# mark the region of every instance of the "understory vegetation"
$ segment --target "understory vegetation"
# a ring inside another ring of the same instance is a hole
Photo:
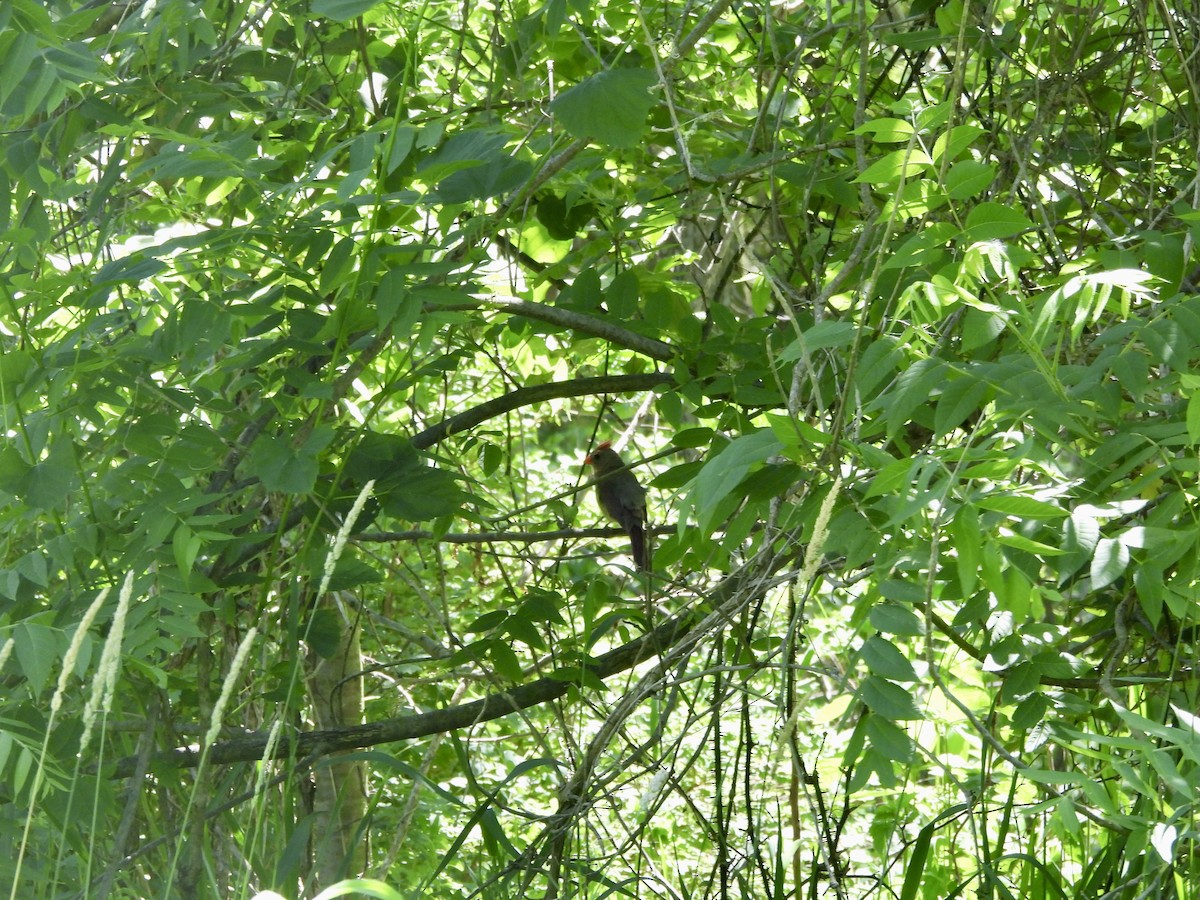
[[[11,898],[335,896],[530,898],[1127,898],[1196,896],[1200,741],[1197,471],[1200,419],[1198,11],[1193,4],[979,0],[841,3],[528,0],[10,0],[0,5],[0,878]],[[652,571],[635,566],[626,529],[603,516],[586,456],[608,440],[646,491]]]

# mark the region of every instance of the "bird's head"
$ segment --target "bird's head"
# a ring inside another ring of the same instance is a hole
[[[594,467],[604,462],[609,455],[616,456],[615,452],[611,448],[611,441],[604,441],[585,457],[585,463]]]

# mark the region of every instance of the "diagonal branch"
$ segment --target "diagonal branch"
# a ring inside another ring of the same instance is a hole
[[[286,736],[273,745],[271,758],[312,758],[338,752],[443,733],[496,719],[559,698],[579,683],[579,679],[548,676],[467,703],[414,715],[398,717],[344,728],[297,733]],[[693,644],[731,620],[730,605],[763,589],[767,578],[785,566],[792,558],[791,554],[764,555],[723,578],[703,600],[638,638],[608,652],[587,663],[588,677],[603,680],[648,660],[665,656],[674,647]],[[213,744],[208,751],[206,760],[217,765],[266,759],[268,734],[255,732]],[[150,761],[151,766],[183,768],[198,766],[201,748],[194,746],[155,753]],[[119,778],[128,777],[137,769],[137,756],[119,759],[108,775]]]
[[[605,318],[559,307],[503,296],[495,295],[478,298],[478,305],[502,309],[511,313],[551,324],[573,332],[601,338],[614,345],[629,349],[661,362],[669,362],[677,352],[671,345],[659,340],[642,335]]]
[[[332,753],[442,733],[496,719],[559,698],[579,681],[548,676],[465,704],[414,715],[397,717],[350,727],[293,734],[279,740],[272,748],[272,758],[320,756]],[[652,658],[685,637],[704,618],[698,611],[688,611],[673,618],[639,638],[603,654],[588,665],[589,675],[602,680]],[[213,744],[207,755],[207,763],[226,764],[264,759],[268,742],[267,732],[254,732]],[[156,753],[151,757],[150,765],[183,768],[195,767],[200,762],[201,748],[193,746]],[[129,777],[136,771],[137,757],[130,756],[117,761],[110,775],[119,778]]]

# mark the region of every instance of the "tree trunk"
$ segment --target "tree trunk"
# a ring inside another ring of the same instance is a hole
[[[315,768],[313,847],[312,879],[320,889],[343,878],[361,876],[366,864],[366,833],[359,834],[366,810],[365,768],[361,762],[337,762],[342,754],[334,754]],[[361,676],[361,651],[357,624],[346,617],[347,608],[330,595],[324,602],[336,604],[343,619],[343,629],[336,652],[327,659],[310,652],[308,683],[316,724],[320,730],[360,724],[363,716],[363,694]]]

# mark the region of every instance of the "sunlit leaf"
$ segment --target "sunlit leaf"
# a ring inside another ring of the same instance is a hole
[[[917,677],[912,665],[904,654],[890,641],[875,634],[865,641],[860,652],[869,669],[875,674],[894,681],[915,681]]]
[[[907,690],[885,679],[872,675],[865,678],[859,689],[859,694],[870,710],[886,719],[897,721],[923,718],[917,708],[913,695]]]
[[[911,123],[904,120],[892,118],[881,118],[868,121],[856,129],[852,133],[869,135],[878,141],[888,143],[908,142],[916,132]]]
[[[1069,511],[1055,504],[1029,497],[1016,495],[992,495],[978,498],[976,504],[979,508],[1001,513],[1011,517],[1036,519],[1051,518],[1061,518],[1069,515]]]
[[[782,446],[771,430],[762,430],[732,441],[714,458],[707,462],[693,481],[683,508],[693,510],[698,524],[702,531],[709,531],[713,524],[713,518],[723,500],[739,485],[752,469],[780,451]]]
[[[986,133],[985,129],[977,125],[968,123],[955,125],[950,130],[939,135],[934,144],[932,152],[932,158],[935,163],[940,162],[945,158],[951,160],[955,159],[980,136]]]
[[[656,101],[649,88],[657,82],[655,73],[642,69],[613,69],[596,74],[560,94],[548,106],[551,112],[573,136],[583,139],[592,139],[616,148],[632,147],[640,140],[645,128],[646,117]]]
[[[920,619],[908,608],[892,603],[882,603],[872,607],[869,615],[871,626],[882,633],[903,636],[918,636],[924,633],[924,627]]]
[[[975,160],[961,160],[951,165],[946,175],[946,191],[950,198],[957,200],[963,200],[973,197],[977,197],[991,186],[991,182],[996,180],[996,165]]]
[[[989,201],[979,204],[972,208],[966,219],[966,229],[963,234],[962,242],[968,244],[989,240],[1010,238],[1032,228],[1032,223],[1024,213],[1010,206]]]
[[[337,21],[347,21],[362,15],[376,6],[381,4],[384,0],[312,0],[311,10],[314,15],[327,17]]]
[[[855,179],[856,182],[881,185],[896,183],[904,179],[915,178],[927,172],[932,165],[932,159],[920,148],[904,148],[887,154],[872,164]]]
[[[1121,541],[1113,538],[1101,538],[1095,548],[1090,571],[1093,590],[1098,590],[1112,583],[1124,574],[1130,560],[1129,547]]]

